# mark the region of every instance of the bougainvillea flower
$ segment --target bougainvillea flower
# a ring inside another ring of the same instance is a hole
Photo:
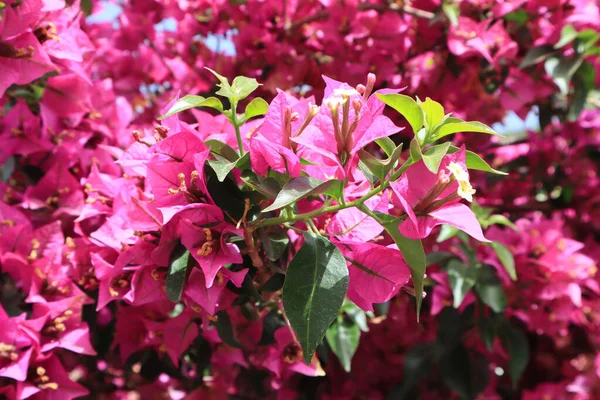
[[[435,226],[442,224],[447,224],[459,228],[476,239],[484,242],[488,241],[483,235],[480,225],[474,213],[465,205],[459,202],[461,198],[471,202],[475,191],[471,186],[465,163],[465,150],[464,145],[458,152],[444,156],[439,167],[439,174],[431,173],[422,160],[410,166],[399,180],[390,184],[401,208],[409,217],[399,225],[400,232],[408,238],[419,239],[427,237]]]

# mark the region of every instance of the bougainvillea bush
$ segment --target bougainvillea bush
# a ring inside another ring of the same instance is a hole
[[[600,399],[600,282],[596,264],[600,258],[600,107],[600,5],[594,0],[417,0],[413,1],[267,0],[1,0],[0,11],[0,399],[466,399]]]

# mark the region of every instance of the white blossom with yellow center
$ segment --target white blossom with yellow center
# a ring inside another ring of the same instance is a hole
[[[452,174],[458,183],[459,186],[457,192],[459,196],[465,199],[470,202],[474,201],[472,195],[476,193],[476,189],[473,189],[469,181],[469,176],[466,170],[460,165],[454,162],[450,162],[447,168]]]

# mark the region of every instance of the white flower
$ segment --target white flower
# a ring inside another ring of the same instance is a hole
[[[452,174],[458,183],[459,186],[457,192],[459,196],[465,199],[470,202],[474,201],[472,195],[476,193],[476,190],[473,189],[469,181],[469,176],[467,171],[460,165],[454,162],[450,162],[447,168]]]

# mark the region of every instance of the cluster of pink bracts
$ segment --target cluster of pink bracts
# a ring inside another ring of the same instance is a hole
[[[236,132],[224,116],[196,110],[157,121],[183,93],[213,92],[214,77],[201,67],[208,66],[228,76],[247,75],[264,83],[258,93],[271,101],[266,115],[241,126],[242,143],[258,176],[276,173],[346,181],[345,201],[359,199],[372,185],[359,167],[358,151],[385,137],[406,138],[411,129],[402,118],[387,112],[375,93],[402,93],[434,98],[457,116],[494,123],[511,110],[523,117],[559,90],[542,68],[521,69],[517,66],[531,46],[554,45],[565,25],[599,30],[600,12],[594,1],[462,1],[457,26],[441,13],[441,2],[420,0],[411,3],[312,1],[132,1],[118,2],[119,16],[105,23],[86,22],[83,10],[90,6],[95,17],[108,11],[109,1],[5,0],[0,7],[0,195],[0,398],[69,399],[87,395],[105,399],[160,398],[182,399],[263,398],[293,399],[300,394],[328,399],[381,398],[406,378],[403,371],[407,350],[435,339],[442,310],[454,303],[447,270],[434,262],[427,270],[428,285],[418,325],[410,295],[410,269],[379,223],[354,207],[316,217],[315,225],[349,258],[377,273],[378,278],[349,262],[348,298],[365,311],[374,311],[374,304],[389,302],[388,313],[369,319],[369,332],[363,332],[350,374],[344,371],[331,353],[328,363],[317,357],[307,366],[292,332],[281,320],[278,292],[261,292],[261,308],[238,300],[247,281],[263,284],[270,276],[250,276],[242,229],[211,197],[205,171],[211,155],[207,142],[219,140],[237,150]],[[457,237],[437,243],[438,225],[454,226],[469,234],[477,259],[497,270],[506,299],[506,317],[518,321],[527,332],[532,356],[517,388],[498,369],[506,368],[508,355],[497,338],[489,347],[478,334],[468,335],[464,342],[489,360],[490,379],[481,396],[499,400],[507,390],[529,400],[554,399],[594,400],[600,393],[600,283],[596,265],[600,257],[600,214],[599,175],[600,112],[591,108],[569,123],[553,120],[541,131],[513,143],[459,134],[454,138],[511,175],[497,180],[478,172],[468,176],[465,147],[442,158],[438,174],[431,173],[422,161],[409,167],[399,180],[365,203],[370,210],[405,218],[398,230],[406,237],[424,240],[426,252],[449,252],[463,258]],[[191,271],[178,306],[166,297],[165,283],[170,257],[180,242],[199,266]],[[516,220],[516,228],[481,225],[468,203],[474,195],[478,203]],[[456,397],[434,374],[420,386],[421,398]],[[488,241],[500,242],[513,253],[517,280],[512,280]],[[344,142],[336,131],[338,107],[350,103]],[[207,44],[230,34],[237,54],[229,55]],[[303,199],[297,205],[299,214],[316,210],[323,204]],[[224,338],[215,321],[226,314],[232,338]],[[286,230],[292,253],[302,245],[302,235]],[[480,304],[473,293],[467,294],[459,309]],[[159,27],[167,20],[175,24],[173,30]],[[600,63],[597,56],[586,60],[596,68]],[[531,17],[519,23],[520,11]]]

